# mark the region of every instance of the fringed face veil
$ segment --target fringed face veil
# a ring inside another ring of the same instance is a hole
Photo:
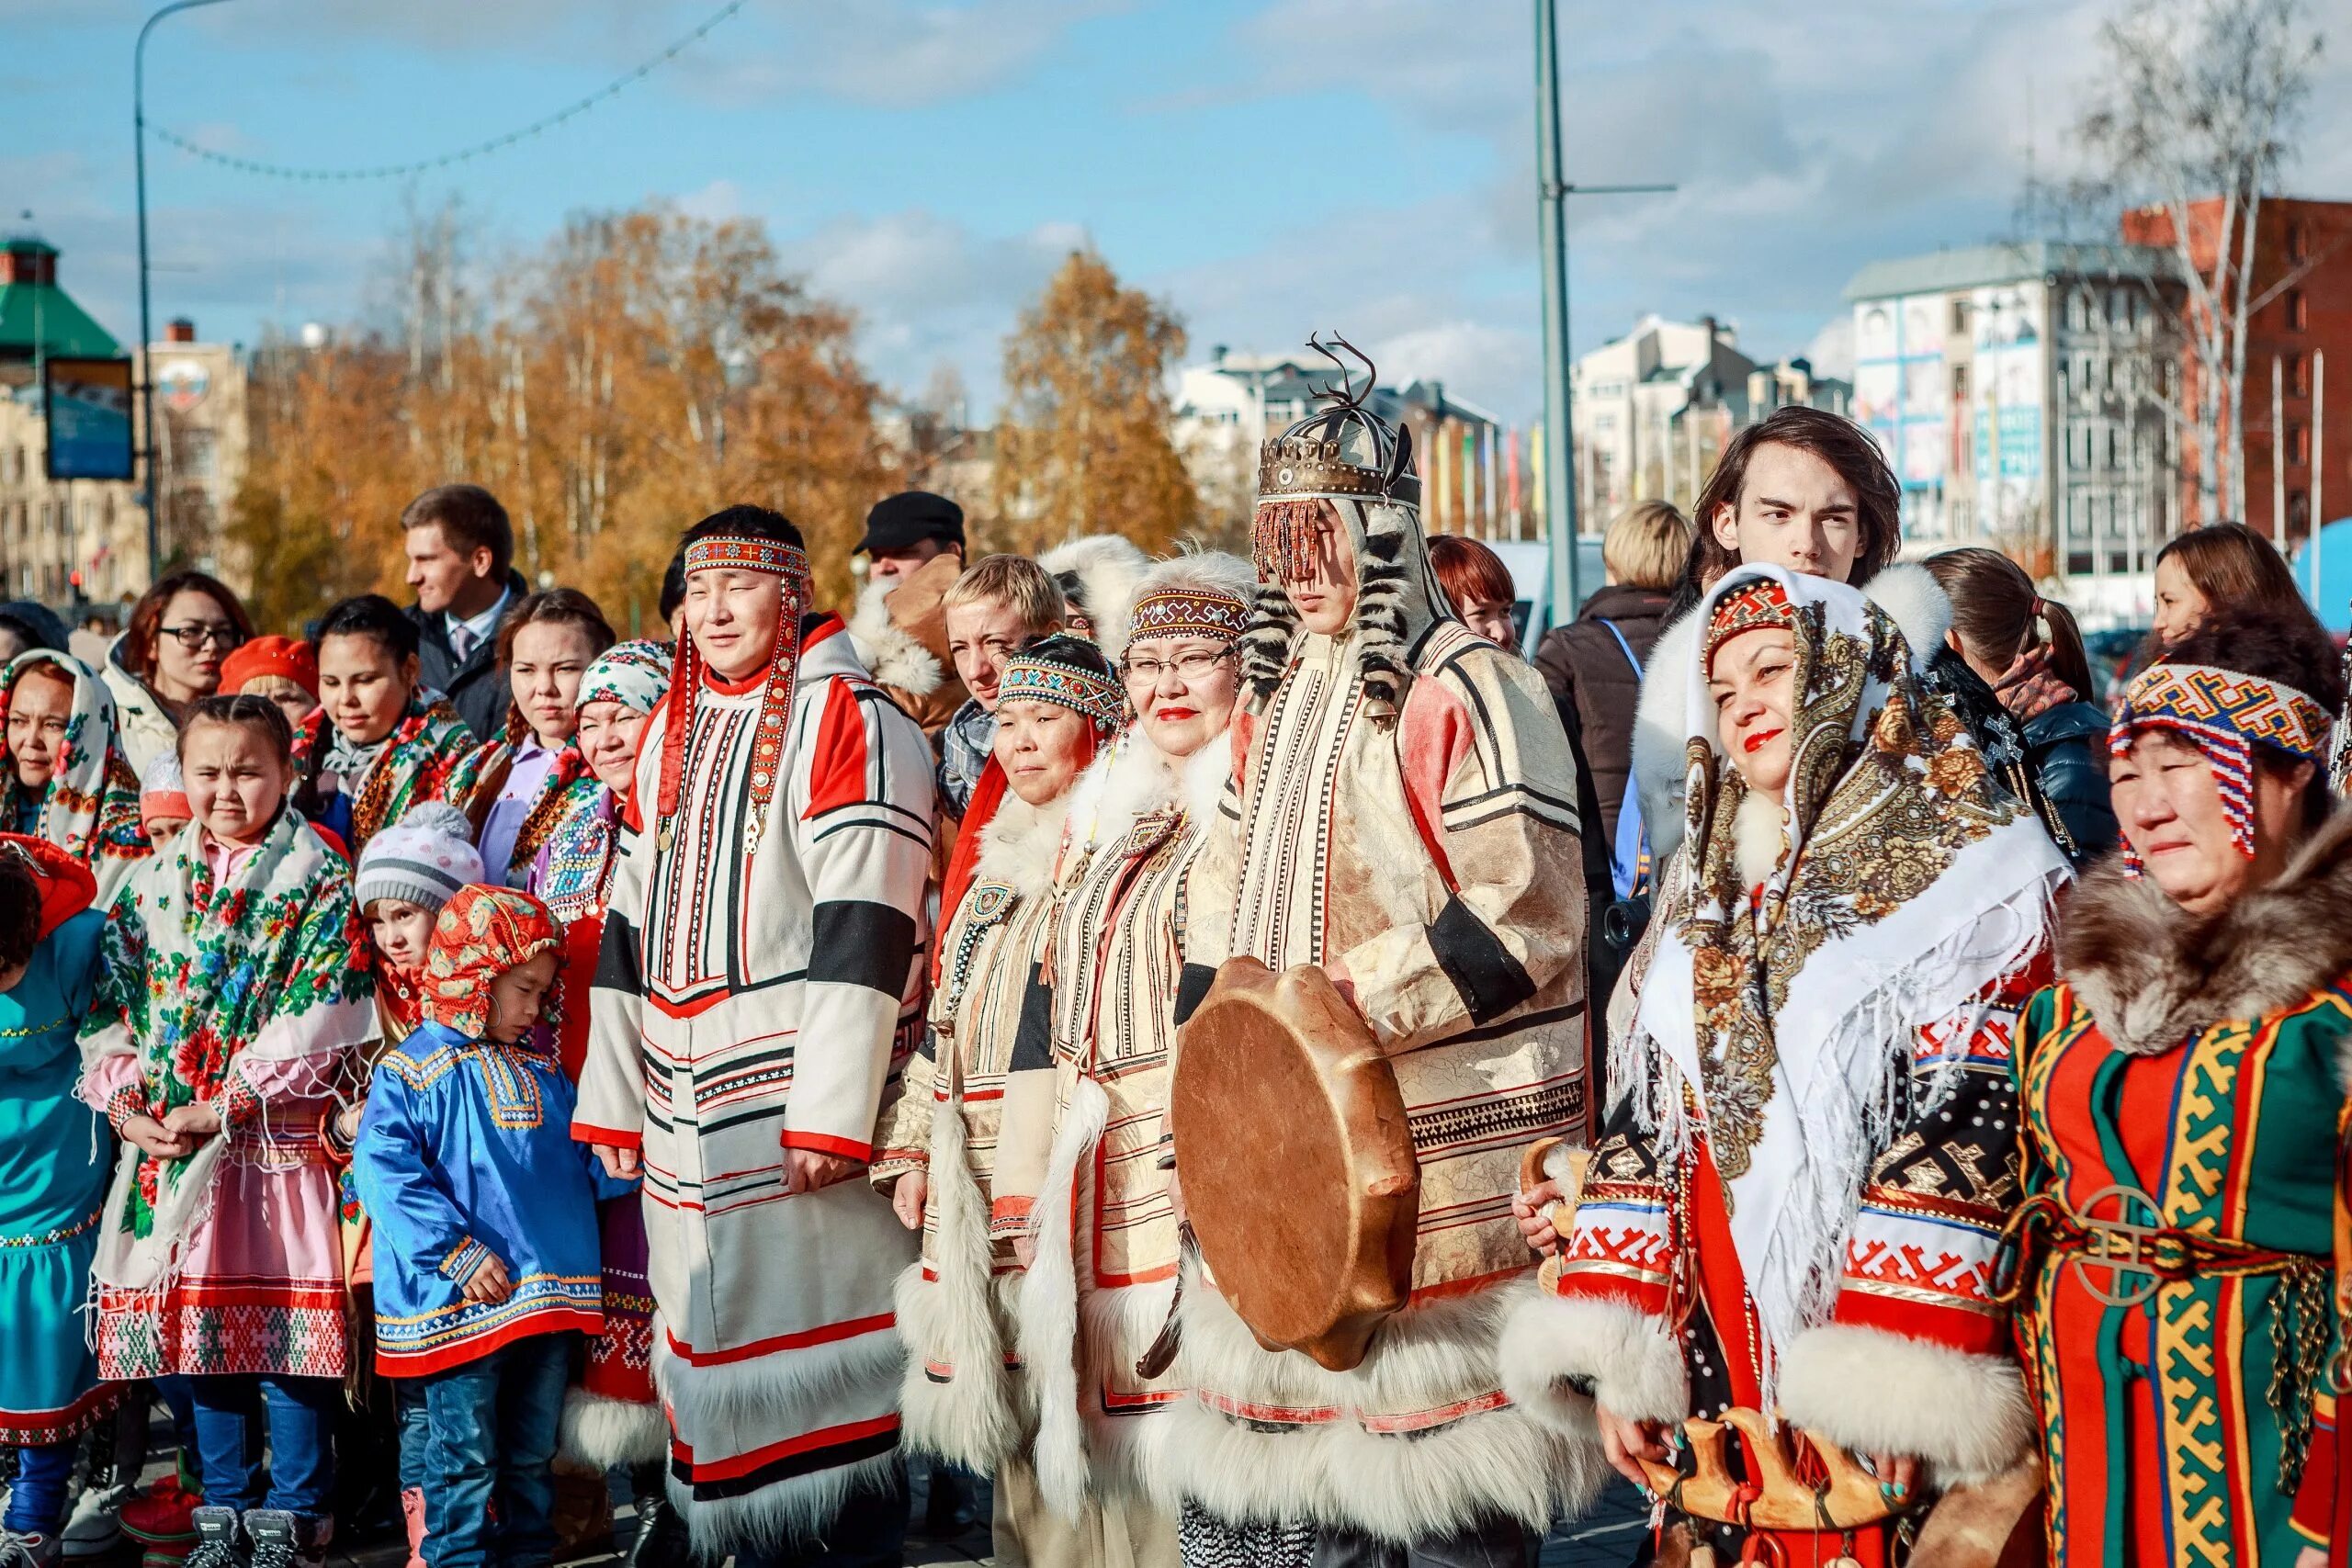
[[[1325,530],[1345,529],[1359,587],[1353,618],[1354,652],[1374,722],[1392,725],[1402,705],[1411,649],[1433,622],[1457,618],[1431,569],[1418,509],[1421,491],[1408,428],[1387,425],[1364,405],[1375,384],[1373,363],[1336,337],[1330,344],[1310,338],[1310,345],[1340,367],[1340,383],[1318,394],[1326,405],[1261,446],[1259,499],[1253,518],[1252,558],[1259,582],[1251,626],[1240,643],[1242,676],[1249,700],[1262,704],[1282,682],[1298,630],[1298,618],[1283,585],[1308,576]],[[1355,355],[1368,372],[1362,392],[1355,389],[1335,348]]]
[[[1698,610],[1710,635],[1693,640],[1690,668],[1652,673],[1686,690],[1687,836],[1661,876],[1659,909],[1635,966],[1639,1004],[1632,1025],[1612,1048],[1610,1082],[1636,1096],[1636,1119],[1678,1162],[1702,1133],[1723,1184],[1736,1250],[1771,1349],[1779,1352],[1827,1313],[1867,1164],[1891,1135],[1919,1029],[1969,1021],[1986,990],[2046,942],[2052,896],[2066,865],[2035,818],[1998,790],[1957,715],[1921,686],[1914,653],[1891,618],[1852,587],[1767,566],[1741,566],[1719,581]],[[1758,889],[1740,867],[1737,817],[1747,788],[1720,745],[1707,666],[1715,649],[1758,626],[1783,626],[1794,638],[1790,774],[1782,794],[1780,852]]]
[[[753,746],[750,801],[742,852],[755,853],[782,773],[786,736],[795,688],[801,621],[808,599],[808,571],[806,554],[796,546],[747,530],[738,534],[716,534],[694,541],[685,547],[684,568],[689,580],[699,571],[730,570],[775,576],[783,587]],[[695,702],[705,677],[706,665],[691,632],[680,641],[668,694],[657,807],[659,844],[669,847],[682,795],[683,775]]]

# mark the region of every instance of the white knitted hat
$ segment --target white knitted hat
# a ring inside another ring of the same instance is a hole
[[[436,911],[464,886],[484,880],[484,863],[471,840],[472,826],[463,811],[445,802],[428,802],[413,807],[396,825],[374,834],[361,852],[355,881],[356,898],[363,912],[374,901],[389,898],[409,901],[426,910]]]

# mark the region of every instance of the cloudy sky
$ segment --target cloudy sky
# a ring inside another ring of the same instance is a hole
[[[510,152],[406,183],[263,181],[152,145],[149,164],[156,320],[190,313],[206,337],[254,342],[266,325],[361,319],[404,206],[462,197],[486,255],[533,248],[570,212],[666,198],[695,213],[757,218],[819,291],[855,308],[869,364],[909,392],[952,362],[986,406],[1012,316],[1073,244],[1088,243],[1182,314],[1195,348],[1288,349],[1314,328],[1338,328],[1372,349],[1386,378],[1429,376],[1517,421],[1540,406],[1531,6],[1510,0],[755,0],[657,73],[587,115]],[[2064,163],[2074,99],[2098,64],[2089,40],[2114,0],[1817,0],[1799,11],[1763,0],[1561,1],[1568,177],[1583,183],[1675,181],[1673,196],[1581,197],[1572,205],[1574,329],[1579,351],[1620,333],[1644,310],[1730,320],[1752,354],[1837,353],[1841,287],[1862,262],[2011,234],[2029,153],[2045,173]],[[466,144],[534,119],[650,57],[716,10],[721,0],[232,0],[164,23],[149,46],[150,121],[225,152],[305,165],[393,163]],[[0,0],[0,223],[30,225],[63,249],[64,284],[121,337],[136,335],[130,53],[147,5],[119,0]],[[2352,198],[2352,35],[2334,40],[2290,187]]]

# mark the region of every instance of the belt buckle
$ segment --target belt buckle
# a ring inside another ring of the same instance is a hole
[[[2188,1255],[2177,1239],[2164,1236],[2157,1201],[2140,1189],[2120,1184],[2104,1188],[2087,1199],[2075,1217],[2085,1237],[2085,1247],[2071,1262],[2079,1282],[2093,1297],[2110,1308],[2142,1305],[2152,1299],[2168,1273],[2177,1275],[2186,1268]]]

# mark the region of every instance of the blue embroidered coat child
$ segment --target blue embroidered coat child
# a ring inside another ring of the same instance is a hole
[[[522,1337],[576,1329],[594,1335],[603,1327],[597,1201],[635,1191],[635,1183],[612,1180],[570,1133],[575,1093],[552,1053],[528,1040],[514,1046],[473,1038],[429,1020],[379,1061],[356,1144],[353,1168],[375,1233],[378,1371],[390,1377],[421,1377],[477,1359]],[[467,1303],[460,1292],[467,1278],[488,1254],[501,1259],[513,1287],[507,1300],[493,1303]]]

